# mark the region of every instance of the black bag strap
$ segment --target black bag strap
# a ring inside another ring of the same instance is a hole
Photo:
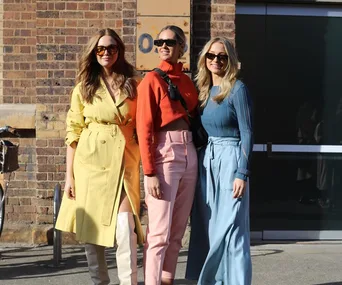
[[[163,80],[166,81],[167,84],[170,85],[172,84],[172,81],[171,80],[165,72],[158,68],[154,68],[153,71],[156,71],[154,72],[158,73],[159,76],[162,77]]]
[[[184,99],[178,89],[176,85],[174,85],[172,81],[169,77],[165,72],[158,68],[154,68],[153,71],[155,71],[168,85],[168,93],[169,97],[173,100],[179,100],[189,116],[190,116],[187,106],[187,105]],[[171,93],[174,92],[178,94],[175,96],[171,96]]]

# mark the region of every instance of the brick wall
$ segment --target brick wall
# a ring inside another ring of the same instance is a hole
[[[211,37],[219,36],[225,36],[233,40],[235,37],[235,0],[193,0],[193,6],[192,21],[193,29],[191,58],[192,70],[196,70],[197,66],[198,53],[200,52],[204,45]]]
[[[1,34],[1,38],[0,43],[2,44],[1,53],[1,75],[0,103],[13,104],[35,104],[36,100],[35,76],[36,62],[36,0],[16,1],[3,0],[1,6],[2,15]],[[37,168],[36,163],[36,153],[35,144],[36,142],[34,138],[24,138],[20,140],[20,170],[16,172],[12,178],[11,186],[8,191],[8,197],[6,201],[6,226],[11,223],[29,224],[35,223],[37,218],[36,211],[36,181],[35,177]],[[17,138],[11,140],[19,142]]]
[[[2,240],[6,239],[6,228],[11,230],[11,225],[19,224],[19,228],[32,224],[35,228],[45,224],[51,228],[53,209],[52,205],[53,189],[57,182],[64,182],[65,162],[65,149],[64,142],[66,113],[69,107],[70,91],[74,85],[77,67],[77,61],[84,45],[99,28],[110,27],[115,29],[122,37],[126,45],[127,58],[131,63],[135,64],[136,28],[136,0],[75,0],[71,1],[3,0],[0,5],[0,45],[3,45],[3,55],[0,50],[0,64],[3,68],[0,74],[0,104],[33,104],[35,108],[35,125],[30,133],[36,136],[20,139],[20,170],[16,172],[8,194],[6,216],[7,222]],[[210,37],[221,34],[234,38],[234,24],[235,0],[193,0],[193,23],[192,64],[194,69],[199,51]],[[36,234],[24,235],[21,241],[34,242],[45,239]],[[7,230],[7,240],[20,239],[20,235],[13,235],[13,231]]]
[[[35,0],[16,1],[4,0],[2,5],[3,15],[3,54],[3,84],[2,103],[36,103],[35,79],[36,49],[36,19],[35,14],[36,5]]]

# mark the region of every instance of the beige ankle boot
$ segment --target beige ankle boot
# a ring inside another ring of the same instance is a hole
[[[134,230],[135,228],[135,223],[134,218],[132,213],[128,212],[120,212],[117,217],[116,238],[117,245],[116,256],[118,272],[118,276],[120,281],[120,285],[137,285],[137,236]]]
[[[106,261],[105,252],[105,248],[106,247],[92,244],[85,244],[85,249],[88,265],[89,272],[94,285],[107,285],[110,283],[110,279],[108,275],[107,263]]]

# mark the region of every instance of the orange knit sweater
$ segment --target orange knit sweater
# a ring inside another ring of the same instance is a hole
[[[188,121],[186,112],[180,101],[171,100],[168,95],[168,84],[155,72],[148,72],[138,87],[137,110],[137,131],[142,162],[143,170],[145,175],[151,175],[155,174],[155,170],[153,142],[153,137],[154,133],[159,131],[160,128],[182,117]],[[188,109],[192,114],[195,110],[198,102],[198,93],[193,83],[189,77],[182,72],[182,63],[172,64],[163,60],[158,67],[165,72],[166,72],[172,81],[178,88],[187,105]]]

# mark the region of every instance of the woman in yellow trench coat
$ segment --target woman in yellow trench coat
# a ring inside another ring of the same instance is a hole
[[[136,111],[136,82],[134,78],[134,68],[124,59],[124,44],[118,35],[112,29],[104,29],[91,38],[80,62],[79,74],[77,79],[78,83],[72,92],[71,105],[67,117],[67,133],[66,137],[67,151],[67,164],[65,192],[56,225],[56,229],[76,233],[76,238],[85,243],[89,271],[94,284],[110,284],[105,256],[105,247],[113,247],[115,242],[118,246],[116,255],[120,285],[128,285],[137,284],[137,262],[136,247],[143,242],[143,235],[139,219],[140,191],[139,172],[140,154],[135,135]]]

